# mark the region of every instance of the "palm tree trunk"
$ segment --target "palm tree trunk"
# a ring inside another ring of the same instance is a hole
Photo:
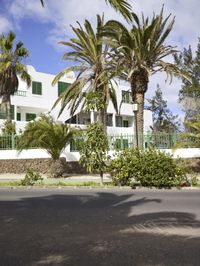
[[[104,133],[107,134],[107,111],[104,107],[104,109],[99,110],[99,122],[102,126]]]
[[[135,124],[134,130],[135,136],[138,136],[138,148],[142,150],[144,145],[143,145],[144,123],[144,93],[136,93],[135,96],[135,101],[138,105],[138,110],[139,111],[135,112],[136,117],[135,120],[136,126]],[[137,133],[136,131],[137,129]]]
[[[11,122],[12,121],[11,116],[11,107],[10,96],[6,95],[3,95],[2,98],[1,109],[4,113],[5,111],[6,116],[6,120],[9,122]]]
[[[58,159],[52,159],[52,163],[50,169],[50,173],[53,178],[58,178],[64,176],[62,175],[66,173],[66,159],[64,158],[60,158]]]

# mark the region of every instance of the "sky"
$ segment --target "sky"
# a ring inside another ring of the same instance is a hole
[[[65,47],[58,42],[60,41],[68,41],[73,35],[70,25],[75,26],[78,20],[81,24],[87,18],[95,27],[96,19],[96,14],[104,14],[106,20],[113,19],[117,19],[124,23],[124,19],[108,5],[106,5],[104,0],[44,0],[45,8],[41,6],[40,0],[0,0],[0,33],[4,32],[5,34],[10,30],[14,31],[18,40],[22,41],[30,53],[30,57],[24,63],[33,65],[37,71],[54,74],[65,68],[70,64],[62,59],[63,54],[67,51]],[[200,25],[200,5],[199,0],[128,0],[133,7],[133,11],[139,15],[143,12],[144,16],[152,17],[153,13],[158,14],[164,3],[164,16],[171,14],[171,18],[175,17],[175,23],[172,31],[165,43],[175,46],[180,51],[191,45],[193,52],[195,52],[199,35]],[[168,102],[168,107],[172,110],[174,114],[179,114],[182,119],[184,114],[181,111],[181,106],[177,103],[178,97],[178,93],[181,87],[181,80],[174,78],[172,84],[166,83],[166,76],[163,74],[156,74],[150,78],[149,88],[145,98],[149,98],[153,95],[158,83],[160,84],[164,97]]]

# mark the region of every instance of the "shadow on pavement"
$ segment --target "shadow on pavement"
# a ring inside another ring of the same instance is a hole
[[[200,259],[199,250],[200,242],[200,221],[196,220],[193,214],[185,212],[174,212],[168,211],[150,212],[152,205],[161,205],[163,201],[159,198],[147,197],[137,197],[133,194],[124,194],[120,195],[108,192],[102,193],[50,195],[39,197],[23,197],[18,200],[0,201],[0,257],[1,265],[28,265],[32,266],[39,265],[73,265],[77,266],[92,265],[165,265],[200,265]],[[141,207],[146,205],[147,213],[135,214]]]

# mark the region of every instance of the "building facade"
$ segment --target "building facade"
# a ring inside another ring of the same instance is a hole
[[[97,115],[95,112],[85,113],[78,109],[72,118],[70,115],[70,110],[66,108],[58,118],[60,107],[58,104],[53,110],[52,108],[57,98],[75,79],[75,75],[72,71],[65,76],[54,86],[52,86],[52,82],[55,76],[54,75],[38,72],[31,66],[27,66],[29,74],[30,74],[32,81],[31,87],[28,88],[24,81],[19,79],[19,84],[18,91],[15,95],[11,97],[12,111],[12,118],[16,123],[17,131],[24,129],[26,123],[40,116],[41,113],[50,114],[54,117],[55,120],[73,125],[78,125],[82,127],[95,120]],[[109,104],[107,110],[107,129],[108,135],[133,134],[134,130],[134,114],[130,94],[128,91],[129,87],[122,85],[119,80],[118,87],[116,89],[118,105],[121,106],[119,115],[117,114],[111,102]],[[144,131],[148,132],[152,123],[152,113],[148,110],[144,110]],[[5,117],[3,113],[0,113],[0,124],[1,126],[4,122]]]

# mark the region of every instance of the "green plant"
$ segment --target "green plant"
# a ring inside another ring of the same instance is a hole
[[[25,149],[34,148],[39,148],[45,150],[51,157],[53,162],[50,170],[51,170],[53,177],[61,177],[65,170],[64,167],[64,160],[61,160],[60,155],[67,145],[78,131],[78,130],[74,128],[70,128],[68,125],[59,123],[54,121],[54,119],[50,116],[42,115],[39,119],[28,123],[25,128],[24,132],[20,136],[17,143],[17,148],[20,152]]]
[[[93,123],[88,127],[86,135],[84,140],[81,146],[80,151],[81,156],[80,159],[80,163],[86,168],[88,172],[94,172],[95,170],[100,172],[101,182],[102,185],[103,181],[103,173],[106,171],[107,167],[106,162],[108,159],[107,153],[108,147],[108,141],[106,136],[101,125],[98,123]]]
[[[25,178],[22,180],[21,181],[21,185],[24,186],[32,186],[39,181],[42,181],[43,179],[41,175],[37,172],[33,171],[33,170],[28,168],[26,172]]]
[[[191,121],[187,121],[184,123],[186,127],[189,131],[182,134],[181,133],[180,140],[175,146],[175,148],[190,147],[194,147],[199,148],[200,146],[200,117],[199,115],[194,119],[196,120]]]
[[[7,121],[12,121],[11,108],[11,97],[18,89],[19,82],[18,77],[20,77],[29,87],[31,84],[31,78],[27,71],[26,65],[22,64],[22,60],[28,57],[29,53],[27,49],[23,46],[23,43],[19,41],[15,45],[15,40],[16,36],[12,31],[9,31],[6,37],[2,32],[0,39],[0,59],[1,57],[0,64],[0,97],[2,98],[1,105],[1,110],[6,116]]]
[[[110,37],[109,46],[110,44],[115,52],[114,59],[120,78],[130,82],[132,101],[138,104],[138,109],[135,116],[137,123],[137,128],[139,137],[138,141],[138,145],[141,150],[143,147],[143,127],[144,103],[145,95],[148,89],[149,77],[159,71],[165,72],[170,79],[171,80],[173,76],[183,76],[187,78],[183,71],[178,68],[175,64],[167,62],[166,58],[170,55],[172,55],[176,52],[175,47],[166,44],[166,40],[173,27],[175,19],[174,17],[170,22],[170,15],[164,18],[163,13],[163,7],[159,15],[154,14],[152,19],[146,18],[143,15],[141,20],[136,14],[132,14],[133,19],[131,24],[128,28],[118,21],[111,20],[106,23],[105,26],[106,35]],[[134,127],[135,132],[136,134],[136,127]]]
[[[198,179],[196,175],[193,175],[190,181],[191,185],[193,186],[197,186],[198,184]]]
[[[113,57],[109,56],[109,52],[107,44],[104,44],[103,32],[102,32],[104,24],[104,19],[97,15],[97,21],[96,32],[89,21],[85,20],[84,26],[81,26],[79,22],[77,27],[71,27],[75,35],[75,38],[71,38],[69,42],[60,42],[68,48],[66,49],[71,51],[66,53],[62,57],[75,63],[73,65],[61,71],[54,79],[52,84],[55,85],[63,75],[73,71],[77,72],[77,79],[69,86],[67,90],[60,95],[54,104],[53,109],[59,102],[61,105],[59,115],[63,112],[66,106],[68,105],[71,115],[74,115],[77,109],[88,110],[95,109],[98,113],[99,120],[102,124],[105,132],[106,130],[106,111],[109,100],[112,102],[115,109],[117,112],[117,101],[115,89],[113,85],[113,79],[116,74],[116,69],[112,67],[113,65]]]
[[[11,121],[8,121],[6,120],[3,125],[2,130],[3,135],[9,135],[16,134],[16,123]]]
[[[0,181],[0,187],[13,187],[20,186],[21,185],[21,181]]]
[[[180,186],[187,181],[186,177],[186,173],[185,169],[177,165],[171,156],[163,152],[151,149],[142,151],[138,149],[128,149],[117,155],[119,156],[111,162],[110,171],[114,185],[129,185],[134,187],[136,183],[138,185],[152,187],[152,186],[160,188],[165,187]]]
[[[9,121],[6,120],[2,126],[1,128],[0,141],[0,149],[10,149],[14,148],[15,144],[17,140],[16,131],[16,126],[15,122]]]

